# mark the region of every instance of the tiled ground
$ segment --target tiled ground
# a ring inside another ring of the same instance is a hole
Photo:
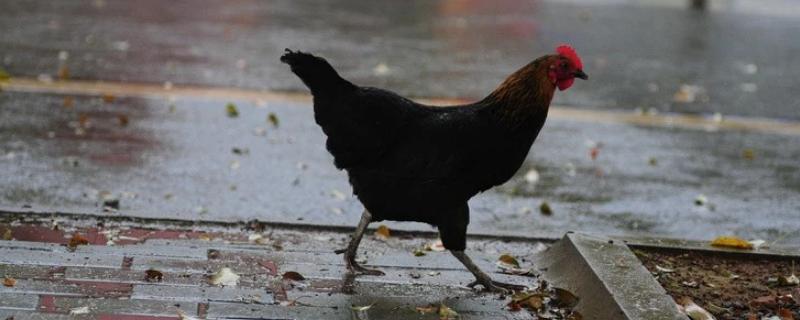
[[[464,286],[473,277],[447,252],[426,251],[423,257],[411,253],[436,239],[395,235],[386,240],[378,240],[371,236],[366,237],[359,255],[367,264],[385,270],[387,276],[347,278],[341,257],[332,251],[345,245],[348,234],[328,231],[276,229],[255,230],[197,226],[180,230],[163,229],[172,226],[112,225],[105,223],[75,225],[62,221],[57,224],[50,222],[14,222],[0,225],[0,275],[17,280],[13,286],[0,286],[0,319],[180,319],[179,310],[189,316],[201,319],[376,319],[439,318],[437,314],[421,314],[415,308],[442,302],[467,319],[523,319],[532,317],[526,311],[510,312],[506,306],[508,298],[471,291]],[[487,271],[499,271],[494,262],[501,253],[510,252],[518,255],[525,266],[532,266],[531,255],[545,248],[545,244],[480,240],[471,242],[469,250],[478,264]],[[227,266],[241,277],[237,286],[216,286],[209,283],[209,275]],[[534,284],[535,278],[494,273],[496,279],[523,284]],[[70,248],[70,241],[78,233],[90,243]],[[282,279],[287,271],[299,272],[305,279],[300,281]],[[162,280],[146,278],[147,270],[157,270],[163,274]],[[374,305],[366,311],[353,311],[352,306]]]

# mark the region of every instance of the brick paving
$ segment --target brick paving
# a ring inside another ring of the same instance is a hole
[[[267,228],[259,231],[196,225],[190,228],[173,226],[75,222],[11,221],[0,225],[0,276],[16,280],[12,286],[0,286],[0,319],[180,319],[179,310],[187,316],[204,319],[437,319],[438,314],[420,314],[415,308],[442,302],[456,311],[465,319],[527,319],[533,317],[525,311],[511,312],[506,307],[509,298],[472,291],[464,286],[473,278],[448,252],[425,251],[425,256],[415,256],[412,251],[436,240],[429,237],[392,236],[387,240],[378,240],[371,236],[365,239],[359,257],[369,265],[383,269],[387,276],[350,278],[346,275],[341,256],[334,254],[332,250],[345,246],[348,233],[316,230]],[[544,249],[546,244],[483,239],[470,242],[469,250],[478,264],[487,271],[499,271],[494,262],[501,253],[512,252],[522,258],[523,264],[531,267],[533,254]],[[230,268],[241,277],[235,287],[210,285],[209,276],[224,267]],[[523,284],[534,284],[535,278],[494,273],[498,280]],[[306,279],[299,281],[284,279],[283,274],[288,271],[299,272]],[[87,241],[87,245],[69,246],[76,236]],[[353,306],[374,305],[366,311],[353,311]],[[146,276],[149,269],[162,273],[160,278]]]

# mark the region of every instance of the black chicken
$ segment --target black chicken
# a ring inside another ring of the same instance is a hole
[[[571,86],[575,78],[587,79],[579,57],[571,47],[563,45],[557,48],[557,53],[540,57],[512,74],[493,92],[481,101],[468,105],[441,107],[422,105],[383,89],[357,86],[342,78],[325,59],[309,54],[287,49],[280,60],[290,65],[292,70],[308,87],[313,95],[315,119],[327,136],[327,148],[333,156],[336,167],[347,171],[354,193],[364,206],[365,210],[349,245],[343,251],[349,271],[362,274],[383,275],[382,271],[366,269],[355,262],[355,257],[358,246],[369,222],[385,220],[425,222],[438,227],[443,244],[477,278],[469,287],[479,284],[491,291],[504,291],[518,286],[492,281],[490,277],[479,269],[464,252],[469,215],[468,200],[476,194],[508,181],[521,165],[544,123],[555,89],[565,90]]]

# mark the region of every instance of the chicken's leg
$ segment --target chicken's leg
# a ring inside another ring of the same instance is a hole
[[[476,280],[466,286],[473,287],[479,284],[483,286],[488,291],[506,293],[509,291],[521,291],[527,288],[524,286],[511,284],[494,281],[485,273],[466,255],[464,251],[457,251],[451,250],[451,252],[476,278]]]
[[[356,252],[365,231],[372,219],[371,215],[368,210],[364,210],[360,221],[355,231],[347,248],[334,251],[338,254],[344,253],[345,262],[349,271],[357,274],[381,276],[385,274],[379,270],[368,269],[361,266],[355,261]]]

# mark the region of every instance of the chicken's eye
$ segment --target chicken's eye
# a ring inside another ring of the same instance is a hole
[[[561,68],[566,69],[568,68],[568,63],[566,62],[562,62],[561,64]]]

